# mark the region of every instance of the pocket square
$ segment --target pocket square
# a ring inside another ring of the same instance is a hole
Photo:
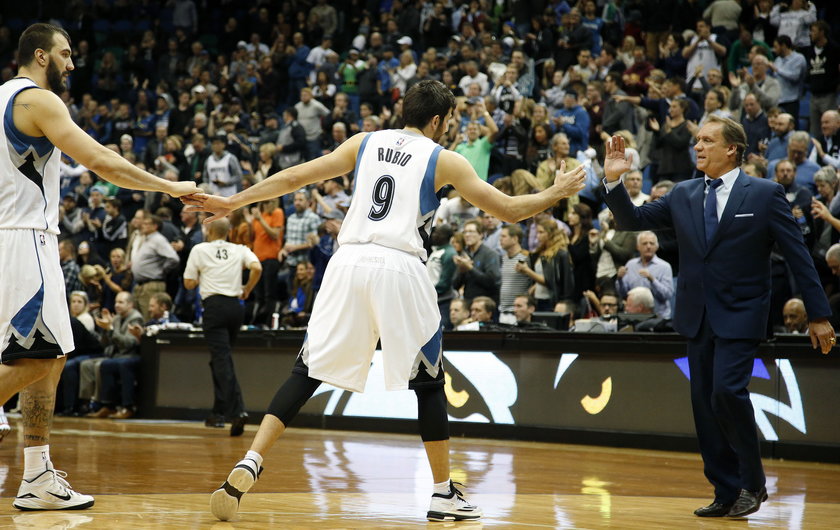
[[[752,217],[755,215],[752,213],[743,213],[741,214],[737,214],[733,217],[737,218]]]

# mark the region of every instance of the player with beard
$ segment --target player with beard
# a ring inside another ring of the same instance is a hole
[[[0,404],[20,391],[24,446],[24,469],[22,482],[13,505],[22,510],[84,509],[93,505],[93,497],[72,491],[62,471],[56,471],[50,459],[49,436],[57,383],[65,363],[64,355],[74,349],[63,276],[58,257],[59,179],[59,160],[63,152],[110,182],[124,188],[166,192],[175,197],[200,191],[193,182],[170,182],[140,170],[115,153],[98,144],[72,121],[67,108],[60,98],[73,67],[69,36],[65,31],[53,25],[38,23],[27,28],[20,37],[18,52],[20,68],[17,76],[0,86],[0,115],[5,117],[0,133],[0,247],[0,276],[6,285],[0,292]]]
[[[450,183],[470,202],[503,221],[516,222],[552,206],[583,188],[583,173],[580,169],[566,173],[562,166],[552,186],[538,194],[510,197],[480,179],[465,158],[436,144],[448,127],[456,101],[448,88],[438,81],[425,80],[410,88],[402,105],[406,128],[357,134],[327,155],[280,172],[254,186],[227,198],[200,194],[184,200],[193,209],[213,213],[207,223],[249,203],[275,198],[321,180],[348,174],[355,169],[355,194],[338,235],[339,249],[330,261],[309,323],[308,334],[290,377],[275,395],[247,454],[231,471],[225,483],[211,496],[211,510],[218,519],[227,520],[236,515],[241,496],[253,486],[261,471],[263,457],[322,381],[350,391],[363,392],[376,344],[381,337],[386,389],[414,389],[418,402],[418,422],[435,483],[428,519],[435,520],[478,519],[482,510],[468,503],[450,478],[448,429],[439,313],[435,289],[424,267],[428,230],[439,202],[436,192]]]

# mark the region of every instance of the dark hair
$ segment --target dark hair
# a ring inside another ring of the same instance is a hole
[[[118,210],[120,210],[121,206],[121,202],[119,199],[113,198],[108,198],[106,199],[105,199],[104,203],[110,205],[114,208]]]
[[[445,119],[449,111],[455,107],[455,98],[451,91],[441,82],[434,80],[424,80],[411,87],[406,94],[403,104],[403,119],[406,126],[422,129],[436,116],[440,116],[441,121]]]
[[[297,120],[298,116],[298,112],[296,108],[294,107],[288,107],[283,111],[289,114],[289,116],[291,116],[293,120]]]
[[[583,203],[578,203],[573,206],[572,209],[580,217],[581,234],[587,234],[593,227],[593,216],[592,209],[587,205]]]
[[[784,46],[789,49],[792,49],[793,47],[792,41],[790,37],[786,35],[778,35],[775,40],[778,44]]]
[[[615,46],[609,43],[605,43],[602,47],[602,50],[608,54],[606,55],[608,55],[614,58],[617,57],[617,52]]]
[[[823,32],[823,33],[827,38],[831,34],[831,30],[829,25],[826,21],[822,20],[817,21],[812,23],[809,27],[816,27]]]
[[[618,72],[612,71],[614,72],[608,72],[604,79],[608,79],[611,80],[619,87],[623,86],[622,85],[622,74]]]
[[[160,216],[152,214],[149,214],[147,217],[153,225],[155,225],[159,230],[162,225],[162,220]]]
[[[163,306],[165,311],[169,311],[172,307],[173,304],[171,296],[165,292],[159,292],[151,295],[151,297],[157,301],[159,305]]]
[[[522,242],[523,235],[523,231],[521,227],[516,223],[512,223],[504,226],[501,228],[508,231],[508,235],[513,238],[516,238],[518,243]]]
[[[672,84],[678,87],[681,92],[685,92],[686,88],[686,79],[681,76],[673,76],[669,78],[668,77],[667,81]]]
[[[18,58],[20,66],[28,66],[34,58],[34,54],[37,49],[41,49],[49,53],[54,45],[53,34],[58,33],[65,37],[70,44],[70,38],[67,32],[63,29],[57,26],[46,23],[35,23],[28,27],[22,34],[19,40],[18,49]]]

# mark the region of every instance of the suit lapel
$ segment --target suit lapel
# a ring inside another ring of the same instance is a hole
[[[740,171],[731,191],[717,229],[713,238],[707,249],[707,253],[715,246],[734,219],[735,212],[737,212],[748,194],[748,187],[750,184],[750,177]]]
[[[699,248],[704,249],[706,245],[705,240],[704,211],[704,201],[705,181],[701,177],[700,179],[694,179],[698,183],[689,194],[689,210],[691,219],[694,226]]]

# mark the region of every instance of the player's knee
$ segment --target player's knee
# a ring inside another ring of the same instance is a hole
[[[316,380],[304,375],[293,372],[289,378],[280,388],[272,400],[268,408],[267,412],[278,419],[287,427],[292,420],[296,416],[300,409],[312,395],[320,384],[320,381]]]
[[[447,401],[443,386],[437,386],[430,388],[415,389],[418,402],[418,421],[421,438],[425,442],[445,440],[449,438],[449,430],[447,410],[446,411]]]

